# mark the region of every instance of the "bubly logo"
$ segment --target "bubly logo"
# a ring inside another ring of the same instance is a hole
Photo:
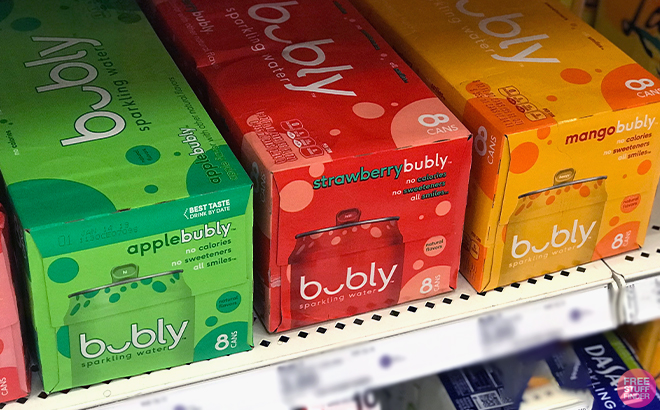
[[[281,29],[280,25],[288,21],[292,17],[287,7],[298,5],[297,1],[258,4],[248,8],[248,14],[252,19],[270,24],[264,29],[264,35],[273,41],[287,45],[280,54],[284,59],[290,63],[306,67],[315,67],[313,68],[301,68],[296,73],[297,78],[309,78],[316,79],[319,74],[326,77],[307,85],[301,86],[293,85],[290,80],[270,55],[267,54],[263,56],[272,70],[288,90],[344,96],[356,96],[354,91],[327,88],[332,84],[343,79],[342,75],[336,72],[351,70],[354,68],[350,65],[322,66],[326,60],[326,56],[321,46],[334,43],[332,39],[313,40],[292,44],[292,41],[281,37],[279,33]],[[235,20],[238,19],[238,14],[234,8],[228,8],[226,16]],[[304,53],[309,54],[310,50],[315,57],[310,59],[299,59],[293,55],[296,51],[299,56]],[[252,46],[253,51],[265,51],[265,45],[258,43]]]
[[[181,232],[181,243],[187,243],[195,239],[195,241],[216,236],[222,236],[222,238],[226,238],[230,231],[231,223],[224,224],[220,224],[220,222],[216,222],[214,226],[210,226],[206,223],[203,228],[198,229],[191,232],[187,232],[182,229]]]
[[[79,335],[81,353],[84,358],[91,359],[98,358],[106,352],[113,354],[120,354],[125,352],[132,346],[138,349],[146,349],[157,343],[161,345],[167,346],[168,350],[175,349],[181,341],[189,321],[183,321],[177,331],[171,324],[164,325],[164,319],[157,319],[157,326],[156,330],[147,328],[143,329],[139,329],[137,324],[132,324],[130,340],[126,341],[121,347],[116,347],[103,341],[102,339],[87,339],[87,334],[83,333]]]
[[[484,13],[468,10],[466,7],[469,0],[461,0],[456,3],[456,7],[458,11],[465,15],[482,19],[478,24],[479,29],[486,35],[497,38],[508,38],[498,44],[500,49],[506,51],[514,52],[522,47],[527,46],[516,54],[509,56],[501,55],[489,47],[485,51],[491,51],[491,57],[497,60],[510,62],[549,63],[559,63],[560,61],[556,58],[530,57],[543,47],[539,41],[549,38],[548,34],[543,34],[527,36],[520,36],[522,28],[514,19],[524,18],[524,14],[516,13],[492,17],[486,17]],[[473,39],[480,43],[485,44],[483,39],[479,39],[478,34],[473,32],[467,26],[462,29]],[[496,22],[500,26],[504,24],[509,26],[509,30],[505,32],[493,31],[490,26]]]
[[[551,240],[547,242],[539,249],[528,240],[520,239],[518,235],[514,235],[511,249],[511,253],[514,258],[519,259],[525,257],[530,251],[537,254],[544,252],[549,247],[556,248],[560,248],[564,246],[570,241],[571,244],[577,244],[579,239],[581,241],[577,247],[578,249],[583,246],[591,234],[596,224],[596,220],[592,222],[588,229],[576,219],[573,224],[572,231],[565,229],[559,229],[559,225],[554,225]],[[578,239],[578,234],[580,235]]]
[[[80,86],[82,91],[96,94],[97,102],[90,105],[91,111],[79,116],[74,123],[74,127],[79,135],[61,140],[61,145],[66,146],[113,137],[122,132],[126,126],[126,122],[122,116],[116,113],[104,110],[112,101],[112,96],[110,92],[103,88],[89,84],[98,77],[98,69],[90,64],[79,60],[87,56],[87,50],[80,50],[73,54],[50,56],[68,48],[82,44],[88,44],[94,46],[94,52],[99,56],[107,54],[99,41],[92,39],[53,37],[32,37],[33,42],[51,42],[59,43],[38,53],[42,59],[24,63],[27,68],[53,64],[49,76],[53,83],[36,87],[37,93],[42,93]],[[87,128],[87,122],[97,118],[110,119],[114,125],[105,131],[97,131]],[[113,63],[105,58],[100,58],[104,66],[110,75],[116,74],[117,70],[112,67]]]
[[[362,289],[366,286],[373,288],[377,288],[379,293],[386,289],[398,267],[398,264],[394,264],[391,268],[388,274],[384,268],[376,268],[376,262],[372,262],[369,274],[358,271],[353,272],[353,267],[348,267],[346,273],[346,280],[336,289],[332,290],[325,287],[318,281],[311,281],[307,282],[305,275],[301,276],[300,283],[300,293],[302,298],[311,302],[323,293],[330,296],[337,294],[346,288],[352,291],[358,291]]]
[[[656,117],[651,118],[647,115],[642,119],[636,117],[634,121],[628,122],[624,122],[618,121],[616,126],[605,127],[598,129],[591,130],[576,134],[567,135],[565,139],[565,145],[591,140],[593,139],[598,141],[602,141],[607,136],[615,134],[619,134],[625,132],[636,131],[640,129],[645,129],[649,132],[656,121]]]

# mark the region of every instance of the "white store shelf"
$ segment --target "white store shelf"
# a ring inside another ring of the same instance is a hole
[[[621,289],[617,306],[621,323],[637,324],[656,319],[660,319],[660,195],[656,194],[653,212],[651,217],[648,231],[644,246],[640,249],[605,259],[604,262],[610,267],[614,274],[614,279],[618,282]]]
[[[70,410],[97,407],[107,410],[128,409],[188,410],[262,408],[287,410],[304,404],[323,403],[349,396],[358,391],[384,386],[493,358],[556,339],[570,339],[614,328],[617,323],[612,301],[617,287],[607,266],[599,261],[482,294],[478,293],[461,277],[455,292],[429,299],[275,335],[267,334],[259,322],[255,321],[255,347],[253,351],[156,372],[46,396],[37,385],[27,402],[6,404],[4,410]]]

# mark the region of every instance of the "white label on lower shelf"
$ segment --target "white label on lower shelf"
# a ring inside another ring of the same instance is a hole
[[[637,324],[660,318],[660,277],[654,276],[627,284],[624,298],[625,319],[626,323]]]

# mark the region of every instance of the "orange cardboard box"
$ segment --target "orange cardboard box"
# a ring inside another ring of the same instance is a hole
[[[475,135],[461,266],[461,271],[477,290],[487,290],[640,247],[644,240],[658,178],[660,81],[563,6],[559,1],[490,0],[352,0],[361,11]]]

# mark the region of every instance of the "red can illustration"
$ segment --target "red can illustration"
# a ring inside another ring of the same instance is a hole
[[[397,304],[400,292],[404,258],[404,247],[403,237],[398,228],[399,217],[386,217],[360,221],[361,212],[357,209],[348,209],[338,213],[336,219],[337,225],[296,235],[297,242],[293,252],[289,258],[289,275],[291,283],[291,313],[292,325],[296,327],[331,319],[349,316]]]

